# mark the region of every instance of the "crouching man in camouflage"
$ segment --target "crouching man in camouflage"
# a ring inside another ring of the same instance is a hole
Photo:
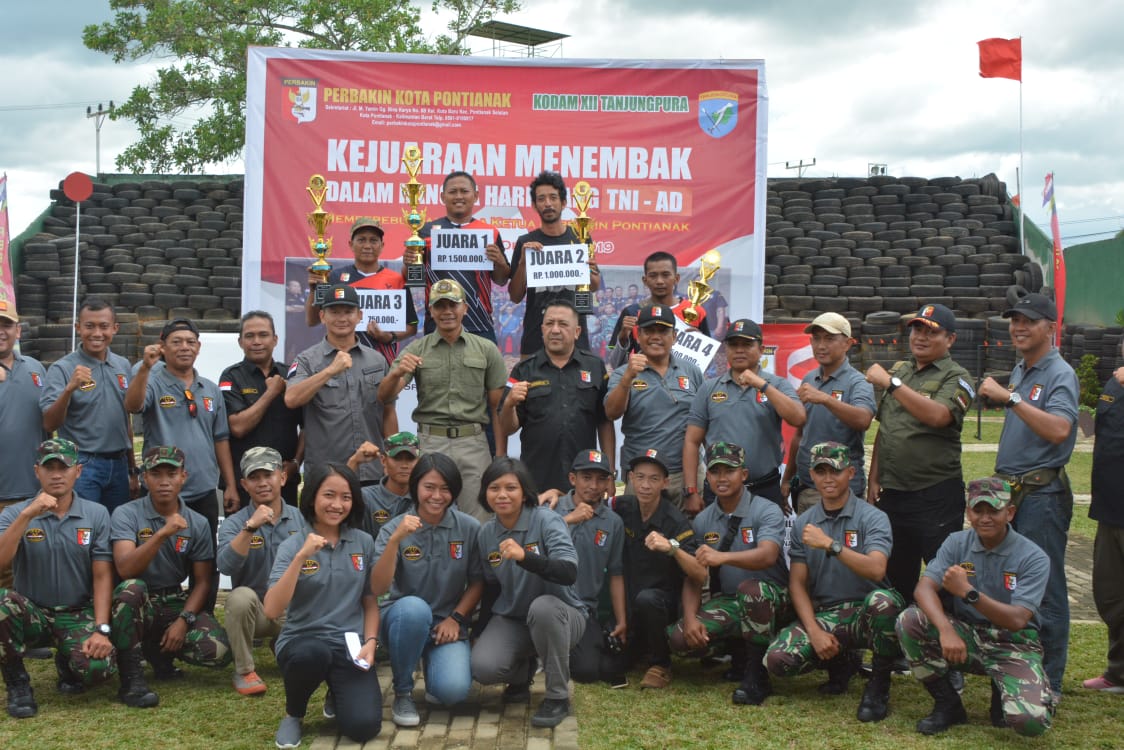
[[[137,580],[124,580],[114,590],[109,513],[103,505],[79,498],[72,489],[82,469],[74,443],[56,438],[40,443],[35,471],[42,489],[35,497],[8,507],[0,515],[0,568],[13,564],[15,589],[0,591],[0,665],[7,688],[7,711],[13,718],[30,718],[39,711],[21,655],[30,647],[57,646],[58,692],[75,695],[121,671],[120,700],[132,708],[157,706],[158,696],[147,688],[144,680],[140,647],[146,600],[144,586]]]
[[[911,665],[913,674],[936,700],[932,712],[917,724],[917,731],[930,736],[967,721],[965,708],[949,680],[949,671],[953,669],[990,676],[992,682],[991,723],[998,727],[1009,726],[1023,736],[1041,736],[1051,725],[1055,700],[1042,666],[1043,652],[1038,636],[1036,616],[1049,576],[1050,560],[1040,548],[1009,525],[1016,512],[1010,500],[1010,486],[1000,478],[986,478],[969,483],[967,516],[972,528],[949,535],[927,567],[914,592],[916,603],[901,614],[896,625],[902,648]],[[952,596],[952,615],[945,614],[938,594],[942,589]]]
[[[845,693],[851,673],[850,650],[868,648],[873,651],[873,668],[856,715],[863,722],[881,721],[887,714],[893,660],[900,654],[893,625],[905,605],[902,596],[886,582],[886,565],[892,546],[892,532],[887,515],[852,492],[849,484],[855,472],[848,447],[835,441],[814,445],[811,452],[811,473],[821,500],[795,519],[790,552],[790,596],[798,621],[782,630],[766,651],[765,663],[770,674],[789,677],[825,665],[830,680],[819,689],[826,694]]]

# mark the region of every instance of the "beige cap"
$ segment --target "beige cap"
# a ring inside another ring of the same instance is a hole
[[[0,290],[0,318],[5,318],[15,323],[19,322],[18,314],[13,300],[8,299],[4,292]]]
[[[850,338],[852,334],[850,322],[846,318],[839,314],[834,312],[828,312],[817,316],[804,330],[805,333],[810,333],[816,328],[820,328],[831,334],[841,334]]]

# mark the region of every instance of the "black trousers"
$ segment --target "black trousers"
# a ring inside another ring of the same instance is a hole
[[[277,655],[277,661],[283,677],[286,696],[286,714],[303,719],[309,699],[322,682],[327,682],[335,699],[337,727],[340,733],[360,744],[378,735],[382,722],[381,692],[375,669],[364,671],[355,666],[347,653],[342,637],[336,639],[338,643],[314,637],[300,637],[289,641]]]
[[[679,597],[663,589],[649,588],[638,591],[630,603],[630,623],[631,637],[628,650],[633,662],[646,658],[647,666],[662,666],[669,667],[671,663],[671,653],[667,635],[667,627],[675,622],[679,615]]]
[[[960,478],[953,478],[918,491],[906,491],[883,488],[877,506],[889,516],[893,538],[893,545],[887,566],[887,576],[891,584],[906,600],[907,604],[913,603],[913,592],[920,575],[921,563],[931,561],[942,543],[950,534],[963,528],[965,505],[964,483]]]
[[[616,654],[609,650],[605,643],[604,632],[605,628],[599,623],[595,615],[589,614],[582,638],[570,652],[570,672],[573,680],[582,683],[591,683],[600,680],[608,680],[615,676],[623,674],[626,670],[626,658],[624,654]]]

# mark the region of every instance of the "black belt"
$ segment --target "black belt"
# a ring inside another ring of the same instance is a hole
[[[123,459],[127,457],[131,451],[125,450],[106,452],[79,451],[79,456],[87,456],[100,459],[111,460]]]
[[[425,425],[420,424],[417,426],[419,434],[424,434],[453,439],[454,438],[472,436],[480,434],[484,431],[484,426],[478,423],[471,423],[458,426],[445,427],[447,426]]]
[[[149,589],[149,596],[158,596],[179,595],[184,593],[181,585],[175,585],[166,587]]]
[[[753,480],[747,480],[745,486],[751,491],[780,482],[780,474],[778,470],[774,469],[770,474]]]

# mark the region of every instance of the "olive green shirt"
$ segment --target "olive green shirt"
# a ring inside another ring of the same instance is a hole
[[[421,358],[422,362],[415,372],[404,379],[407,385],[413,380],[417,389],[417,406],[412,415],[415,424],[437,426],[458,426],[473,423],[486,424],[490,421],[487,392],[504,387],[507,379],[507,370],[501,354],[493,341],[463,331],[458,340],[451,345],[437,333],[428,334],[410,343],[395,359],[395,367],[407,352]]]
[[[948,355],[918,370],[912,357],[895,364],[890,373],[900,378],[904,385],[948,407],[953,418],[948,426],[937,428],[929,427],[910,414],[893,394],[885,393],[880,401],[877,417],[879,421],[878,480],[882,487],[896,490],[913,491],[924,489],[946,480],[961,477],[961,431],[963,419],[975,396],[967,371]]]

